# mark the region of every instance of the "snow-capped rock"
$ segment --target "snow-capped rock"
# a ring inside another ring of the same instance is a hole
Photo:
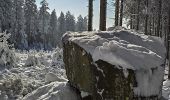
[[[81,33],[77,32],[69,32],[63,35],[64,57],[65,66],[68,78],[71,83],[81,91],[89,92],[93,97],[97,96],[94,94],[99,94],[101,98],[106,99],[121,97],[125,97],[131,99],[135,96],[136,98],[141,97],[153,98],[160,98],[165,66],[166,58],[166,49],[164,43],[162,39],[157,37],[144,35],[135,31],[119,28],[112,31],[84,32]],[[92,88],[91,87],[95,87],[96,89]],[[84,81],[84,79],[88,81]]]

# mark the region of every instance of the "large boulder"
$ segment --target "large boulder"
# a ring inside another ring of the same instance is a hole
[[[165,57],[166,51],[163,43],[160,38],[155,37],[151,36],[147,36],[143,34],[138,34],[137,32],[133,32],[129,30],[116,30],[109,32],[93,32],[73,33],[67,32],[63,37],[64,56],[64,60],[66,71],[67,76],[69,81],[73,86],[81,91],[82,98],[90,98],[93,100],[142,100],[158,100],[161,96],[161,91],[164,72]]]

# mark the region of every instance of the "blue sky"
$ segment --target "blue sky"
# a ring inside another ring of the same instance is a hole
[[[57,16],[59,16],[61,11],[63,11],[65,14],[68,10],[69,11],[73,14],[74,14],[75,17],[79,16],[81,14],[83,16],[87,16],[88,14],[88,7],[87,9],[88,4],[88,0],[47,0],[47,1],[49,4],[50,12],[54,9],[56,10]],[[93,27],[96,29],[98,29],[99,25],[99,4],[100,0],[95,0],[94,3],[94,12],[93,23]],[[113,19],[109,19],[114,17],[113,11],[113,7],[111,5],[111,0],[109,0],[108,3],[109,3],[108,6],[107,15],[108,13],[107,18],[107,27],[108,27],[112,26],[114,22]],[[36,0],[36,2],[38,6],[39,8],[40,6],[40,2],[43,0]]]

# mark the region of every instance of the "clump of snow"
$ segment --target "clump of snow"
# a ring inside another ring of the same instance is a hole
[[[163,82],[162,96],[166,99],[169,100],[170,98],[170,80],[167,79],[167,80]]]
[[[80,98],[74,90],[70,87],[68,83],[64,82],[54,82],[52,83],[51,83],[47,85],[41,87],[29,94],[22,99],[23,100],[80,100]]]
[[[125,78],[128,78],[129,73],[127,69],[123,69],[123,71]]]
[[[60,76],[61,77],[58,76],[53,73],[47,73],[45,76],[45,82],[48,83],[57,81],[58,82],[64,82],[69,81],[64,78]]]
[[[161,90],[162,90],[161,86],[163,81],[164,71],[164,67],[159,67],[156,69],[145,70],[143,69],[144,70],[140,69],[142,70],[137,70],[136,73],[137,87],[134,87],[134,91],[135,95],[140,96],[154,96],[160,94],[161,94]]]
[[[115,30],[111,31],[99,32],[101,31],[95,32],[73,33],[67,32],[63,37],[63,42],[68,43],[71,41],[77,44],[89,53],[90,53],[92,57],[94,62],[101,60],[105,61],[113,65],[116,65],[117,68],[122,68],[124,72],[125,77],[128,77],[128,73],[126,69],[130,69],[134,70],[137,83],[137,87],[133,87],[135,96],[153,96],[161,94],[161,88],[163,79],[166,55],[166,49],[164,45],[164,42],[160,38],[152,36],[148,36],[131,30],[128,30],[117,28]]]
[[[86,97],[90,95],[88,92],[81,91],[81,96],[82,98]]]

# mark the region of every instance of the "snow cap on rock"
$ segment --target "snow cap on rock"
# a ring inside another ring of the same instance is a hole
[[[100,60],[106,61],[107,62],[118,67],[120,66],[124,69],[131,69],[135,70],[142,69],[147,69],[154,68],[160,66],[165,63],[165,58],[166,50],[164,44],[164,43],[161,39],[157,37],[144,35],[137,32],[123,29],[122,30],[118,29],[115,29],[117,30],[100,32],[101,31],[95,32],[85,32],[79,33],[77,32],[73,33],[69,32],[63,35],[63,42],[69,42],[69,41],[73,42],[77,44],[91,54],[94,62]]]

